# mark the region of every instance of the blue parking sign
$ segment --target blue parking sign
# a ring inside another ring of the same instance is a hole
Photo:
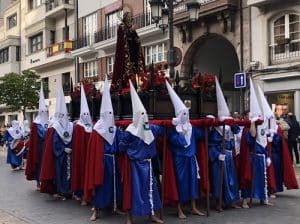
[[[245,88],[246,86],[246,74],[244,73],[238,73],[234,74],[234,87],[237,88]]]

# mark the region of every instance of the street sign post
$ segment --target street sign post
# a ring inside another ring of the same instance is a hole
[[[246,73],[237,73],[235,74],[234,75],[234,87],[237,88],[245,88],[246,86]]]

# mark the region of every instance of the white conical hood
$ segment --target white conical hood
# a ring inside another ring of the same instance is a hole
[[[113,143],[116,131],[113,109],[111,99],[110,90],[110,86],[107,77],[106,77],[103,89],[101,106],[100,111],[100,118],[95,125],[94,128],[111,146]]]
[[[42,125],[43,127],[47,127],[48,125],[48,121],[49,119],[48,114],[48,110],[46,106],[45,99],[44,95],[42,81],[41,83],[41,87],[39,95],[39,109],[38,114],[34,121],[34,123]]]
[[[255,89],[251,78],[249,78],[250,82],[250,108],[249,117],[250,119],[255,118],[262,118],[262,114],[258,101],[255,91]]]
[[[11,123],[11,127],[7,129],[8,133],[15,139],[20,139],[22,136],[22,132],[19,122],[17,120],[13,120]]]
[[[252,119],[262,119],[262,112],[260,108],[256,93],[255,94],[255,89],[251,77],[250,80],[250,109],[249,118]],[[265,121],[262,125],[258,125],[257,127],[256,136],[256,142],[262,146],[262,147],[266,147],[267,143],[266,129],[266,125]]]
[[[231,118],[230,113],[221,88],[218,80],[216,76],[215,78],[216,92],[217,102],[218,114],[218,118],[221,120],[223,120],[227,118]]]
[[[80,113],[80,118],[78,122],[78,125],[82,126],[85,130],[86,132],[91,133],[92,131],[93,126],[91,117],[87,101],[83,85],[81,85],[81,96]]]
[[[177,94],[170,85],[166,79],[166,86],[173,105],[174,106],[175,114],[176,117],[172,119],[172,122],[175,127],[177,132],[183,133],[187,144],[184,146],[187,147],[191,144],[192,126],[189,120],[189,113],[188,109],[184,104]]]
[[[72,139],[73,127],[73,123],[69,121],[67,109],[64,96],[63,90],[61,86],[59,86],[58,89],[56,101],[56,105],[55,118],[52,126],[57,132],[61,138],[66,144],[70,142]]]
[[[182,101],[174,90],[170,85],[168,81],[166,79],[166,85],[168,92],[169,95],[171,99],[172,103],[174,107],[176,117],[184,110],[188,110],[188,109]]]
[[[131,133],[133,135],[139,138],[144,141],[148,145],[153,142],[154,138],[153,134],[150,128],[148,121],[148,116],[146,111],[134,87],[131,81],[129,79],[130,87],[130,91],[132,104],[133,118],[133,123],[128,126],[126,130],[127,131]]]
[[[277,131],[276,122],[275,116],[264,94],[260,86],[258,86],[259,98],[260,98],[262,110],[264,118],[264,122],[267,122],[266,125],[270,131],[271,132],[275,133]]]

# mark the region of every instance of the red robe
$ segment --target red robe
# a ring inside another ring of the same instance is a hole
[[[72,158],[71,179],[71,188],[72,192],[75,192],[83,190],[84,186],[85,174],[85,167],[87,151],[88,143],[90,135],[90,133],[86,132],[84,128],[80,125],[75,125],[73,133],[72,152]]]
[[[55,178],[55,169],[53,153],[53,140],[54,128],[49,128],[47,132],[47,133],[44,146],[44,152],[42,162],[40,178],[41,186],[41,192],[44,193],[48,193],[52,194],[56,192],[54,182],[53,182]]]
[[[267,166],[267,175],[268,187],[268,191],[270,191],[272,193],[276,192],[276,184],[274,168],[273,164],[272,162],[268,168]],[[267,147],[267,151],[271,160],[272,161],[273,161],[272,156],[272,147],[270,142],[268,142]]]
[[[40,162],[39,160],[38,143],[38,134],[37,125],[36,123],[32,123],[30,137],[28,143],[28,150],[26,168],[25,173],[27,181],[28,180],[35,180],[35,175],[37,171],[38,166]]]
[[[291,189],[299,189],[299,188],[295,173],[290,156],[289,152],[288,145],[282,131],[280,127],[278,127],[277,134],[280,135],[280,136],[282,140],[282,151],[283,169],[283,180],[284,184],[288,190]]]
[[[96,187],[103,184],[104,180],[104,140],[94,129],[91,134],[88,142],[87,149],[85,168],[84,191],[84,200],[89,203],[94,196],[95,194]]]

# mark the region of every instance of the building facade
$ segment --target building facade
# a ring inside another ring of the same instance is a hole
[[[20,51],[21,45],[21,20],[20,1],[1,1],[1,7],[0,41],[0,77],[6,74],[11,73],[20,73],[21,65],[20,67],[21,59],[21,55]],[[0,126],[7,124],[11,122],[11,120],[17,119],[22,120],[23,118],[22,113],[9,111],[5,105],[0,105]]]
[[[299,1],[287,1],[255,0],[248,0],[249,10],[251,17],[251,35],[249,43],[250,48],[251,72],[254,80],[261,86],[274,110],[277,106],[278,110],[276,112],[277,116],[280,116],[280,105],[287,104],[290,111],[296,115],[298,120],[300,117],[300,32],[300,5]]]

